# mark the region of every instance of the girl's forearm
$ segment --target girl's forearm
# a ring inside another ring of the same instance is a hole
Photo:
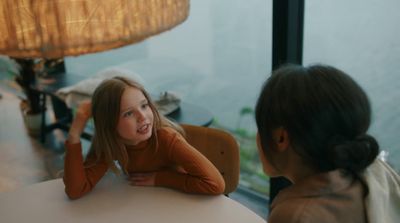
[[[80,142],[80,137],[86,125],[87,120],[83,118],[77,117],[76,117],[72,123],[69,130],[68,138],[68,142],[72,144]]]

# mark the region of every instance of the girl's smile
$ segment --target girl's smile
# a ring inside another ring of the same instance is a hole
[[[151,132],[151,125],[149,124],[146,124],[142,125],[142,126],[138,128],[137,132],[140,134],[144,135],[148,133],[150,130]]]

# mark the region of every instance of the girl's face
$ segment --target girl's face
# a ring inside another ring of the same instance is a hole
[[[150,138],[152,134],[152,130],[154,118],[153,112],[150,107],[148,101],[144,95],[141,91],[133,87],[127,87],[123,93],[121,98],[119,119],[117,126],[117,131],[120,137],[128,144],[135,145]]]

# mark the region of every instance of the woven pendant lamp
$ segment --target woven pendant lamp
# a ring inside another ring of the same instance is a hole
[[[189,0],[0,0],[0,54],[16,58],[58,58],[66,56],[74,56],[108,50],[141,41],[149,37],[170,29],[183,22],[189,14]]]

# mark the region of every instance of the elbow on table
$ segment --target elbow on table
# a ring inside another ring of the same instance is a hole
[[[72,190],[71,190],[67,188],[65,188],[65,192],[69,199],[71,200],[75,200],[80,198],[84,195],[83,194],[75,190],[76,191]]]
[[[92,190],[93,186],[92,187],[90,183],[83,183],[81,184],[77,183],[72,183],[68,181],[65,180],[65,178],[62,180],[64,180],[65,192],[69,199],[74,200],[75,200],[83,196]]]
[[[225,191],[225,187],[226,187],[224,179],[222,178],[219,183],[218,186],[219,184],[219,186],[216,191],[217,191],[218,194],[223,194]]]
[[[219,195],[224,193],[225,189],[225,182],[222,177],[222,179],[215,180],[209,183],[208,182],[207,189],[207,194],[215,195]]]
[[[212,190],[211,194],[215,195],[219,195],[224,193],[225,189],[225,184],[221,185],[223,186],[219,186],[215,188]]]
[[[65,192],[69,199],[74,200],[78,199],[85,195],[86,194],[91,191],[91,189],[84,186],[65,186]]]

